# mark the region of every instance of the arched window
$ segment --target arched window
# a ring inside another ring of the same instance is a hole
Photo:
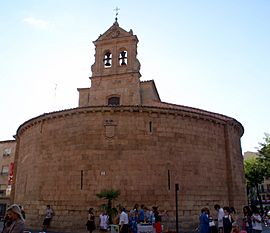
[[[122,50],[119,54],[119,64],[120,66],[124,66],[127,65],[128,59],[127,60],[127,55],[128,55],[126,50]]]
[[[104,55],[104,59],[103,60],[105,69],[106,68],[110,68],[112,65],[112,55],[110,51],[107,51]]]
[[[116,96],[108,98],[108,105],[120,105],[120,97],[114,97]]]

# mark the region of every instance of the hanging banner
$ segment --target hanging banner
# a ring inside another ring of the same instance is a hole
[[[12,185],[13,181],[14,169],[14,162],[11,162],[9,168],[9,174],[8,181],[8,185]]]

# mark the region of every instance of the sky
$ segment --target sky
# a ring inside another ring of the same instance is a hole
[[[259,142],[263,142],[264,133],[270,133],[270,109],[269,105],[270,73],[270,0],[173,0],[169,1],[157,0],[102,0],[0,0],[0,104],[1,108],[0,123],[0,141],[13,139],[19,126],[28,120],[44,113],[78,107],[78,93],[77,88],[90,87],[91,66],[94,62],[94,41],[114,23],[116,13],[115,8],[119,7],[118,24],[127,31],[132,30],[139,40],[138,47],[138,58],[141,64],[141,81],[154,79],[162,101],[197,108],[222,114],[236,119],[245,127],[245,133],[241,139],[242,151],[256,151]]]

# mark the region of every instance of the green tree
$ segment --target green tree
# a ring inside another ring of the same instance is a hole
[[[259,194],[259,184],[262,184],[266,175],[267,168],[266,168],[265,164],[261,162],[259,158],[254,157],[252,158],[246,159],[244,162],[244,167],[245,175],[247,182],[247,186],[250,188],[255,188],[256,190],[257,197],[259,201],[261,211],[263,211],[263,207],[261,198]]]
[[[113,222],[113,217],[117,214],[117,210],[114,206],[113,208],[113,201],[117,199],[118,198],[120,194],[120,190],[108,189],[104,189],[106,190],[102,190],[100,193],[96,194],[97,197],[101,199],[107,200],[107,203],[102,205],[101,208],[106,211],[109,217],[109,221],[111,225]]]
[[[259,147],[258,151],[261,162],[264,163],[266,168],[268,168],[266,172],[266,176],[267,178],[270,177],[270,135],[267,133],[265,133],[264,141],[263,143],[259,143]]]

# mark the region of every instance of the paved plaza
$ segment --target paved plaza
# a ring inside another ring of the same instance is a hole
[[[263,229],[262,233],[270,233],[270,226],[264,226]],[[40,231],[25,231],[25,233],[40,233]],[[2,232],[3,224],[2,220],[0,223],[0,232]],[[59,232],[49,231],[45,232],[48,233],[62,233],[64,232]],[[94,232],[94,233],[98,233],[99,231],[97,230],[95,231]],[[72,233],[78,233],[76,232],[69,232]],[[87,233],[87,231],[84,232]]]

